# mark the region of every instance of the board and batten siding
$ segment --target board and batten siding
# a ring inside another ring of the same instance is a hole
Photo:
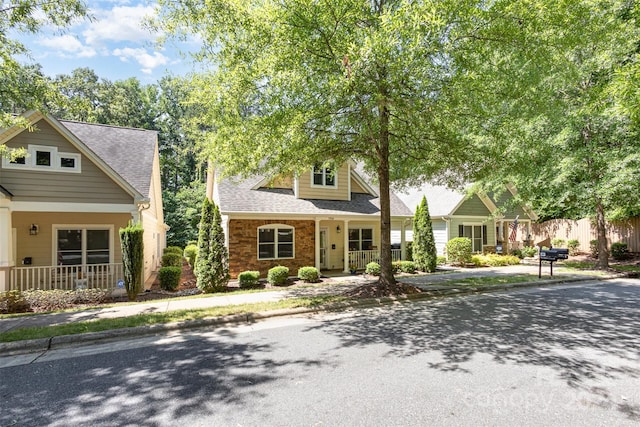
[[[133,197],[95,165],[85,156],[81,156],[81,173],[23,170],[12,168],[3,168],[0,164],[0,184],[14,195],[13,201],[63,202],[133,204]],[[37,130],[33,132],[24,131],[6,143],[9,148],[27,147],[33,145],[57,147],[58,152],[71,153],[79,152],[70,142],[44,121],[39,121],[37,125]]]
[[[349,169],[347,164],[343,164],[338,170],[336,174],[336,187],[320,186],[312,186],[312,171],[305,172],[298,177],[298,198],[303,199],[341,200],[349,200],[350,198],[348,181],[349,179]]]

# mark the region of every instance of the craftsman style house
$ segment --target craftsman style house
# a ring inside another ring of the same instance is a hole
[[[291,274],[296,274],[298,268],[305,266],[314,266],[321,270],[348,271],[352,268],[364,269],[368,262],[379,260],[380,232],[380,209],[377,189],[356,166],[354,162],[348,162],[335,169],[319,166],[308,172],[295,176],[281,176],[274,178],[259,176],[243,180],[226,179],[219,182],[210,173],[209,190],[221,211],[229,254],[230,272],[233,277],[246,270],[258,270],[264,276],[271,267],[281,265],[289,267]],[[402,235],[414,215],[392,192],[391,197],[392,228]],[[393,260],[399,260],[405,257],[405,245],[403,240],[398,248],[393,250]]]
[[[512,203],[512,198],[516,193],[516,189],[510,186],[502,193],[489,195],[478,192],[457,191],[444,186],[425,184],[424,185],[399,192],[398,196],[408,208],[414,211],[424,196],[426,196],[433,228],[438,255],[444,255],[446,243],[456,237],[469,237],[472,241],[473,252],[501,252],[506,253],[509,247],[513,249],[531,245],[532,223],[538,217],[527,207]],[[517,219],[516,233],[512,233],[512,226]]]
[[[118,230],[131,222],[140,223],[144,229],[144,276],[147,280],[158,267],[165,241],[166,226],[164,222],[160,183],[160,170],[156,132],[145,130],[59,120],[38,111],[25,114],[33,129],[14,127],[0,131],[0,143],[11,149],[24,147],[28,155],[12,160],[3,157],[0,162],[0,290],[38,288],[42,289],[87,287],[114,288],[122,279],[122,260]]]

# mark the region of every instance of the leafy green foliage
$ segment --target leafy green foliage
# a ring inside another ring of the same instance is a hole
[[[482,255],[473,255],[471,261],[476,267],[489,266],[494,267],[503,266],[516,265],[520,264],[521,260],[519,257],[511,255],[486,254]]]
[[[238,280],[241,288],[251,288],[257,286],[259,283],[260,275],[260,271],[242,271],[238,276]]]
[[[416,263],[412,261],[397,261],[393,263],[394,265],[394,272],[400,272],[404,273],[413,274],[416,272],[417,268]]]
[[[182,270],[180,267],[170,266],[161,267],[159,271],[159,278],[160,286],[163,290],[172,291],[176,290],[179,286]]]
[[[178,254],[174,252],[167,252],[169,253],[165,253],[162,257],[162,261],[161,262],[163,267],[181,267],[183,258],[182,253]]]
[[[267,276],[267,281],[270,285],[275,286],[281,286],[286,284],[289,274],[289,268],[285,266],[276,266],[269,269]]]
[[[186,258],[190,266],[193,268],[195,264],[196,259],[198,252],[198,246],[193,244],[190,244],[185,247],[183,254],[184,258]]]
[[[377,276],[380,275],[381,269],[380,264],[376,262],[371,262],[366,265],[365,269],[365,273],[371,275]]]
[[[616,260],[624,260],[628,258],[629,256],[628,246],[627,243],[623,242],[616,242],[611,245],[611,253],[612,257]]]
[[[308,266],[302,267],[298,270],[298,278],[308,283],[315,283],[319,281],[320,275],[318,269],[312,266]]]
[[[598,240],[591,240],[590,243],[590,256],[597,259],[599,256],[599,251],[600,245]]]
[[[558,247],[561,248],[565,247],[566,242],[564,239],[560,238],[555,238],[551,240],[551,244],[554,248]]]
[[[423,196],[421,203],[417,208],[414,216],[413,229],[412,259],[414,260],[418,269],[425,272],[435,272],[437,263],[437,253],[431,220],[427,203],[426,196]]]
[[[127,227],[119,229],[121,244],[123,263],[123,272],[125,287],[129,300],[133,301],[142,290],[143,283],[142,279],[144,263],[144,244],[143,235],[144,231],[141,225],[137,224],[129,224]]]
[[[176,254],[181,255],[183,254],[183,250],[182,247],[176,246],[168,246],[163,250],[163,254],[172,253]]]
[[[198,182],[193,182],[187,186],[181,187],[176,191],[169,189],[163,191],[163,201],[165,212],[165,221],[170,227],[167,233],[167,244],[182,246],[186,246],[190,240],[197,240],[198,236],[198,224],[200,220],[200,213],[197,208],[205,196],[205,184]]]
[[[522,255],[525,257],[534,257],[537,253],[537,248],[533,246],[525,246],[521,251]]]
[[[446,251],[447,259],[450,264],[459,265],[465,265],[471,262],[472,254],[472,244],[471,239],[464,237],[458,237],[448,241],[446,245]]]
[[[569,250],[569,254],[573,256],[574,256],[578,254],[580,244],[578,240],[574,239],[571,239],[567,241],[567,247]]]
[[[228,263],[228,253],[225,244],[225,238],[221,223],[221,216],[218,207],[206,197],[203,202],[198,242],[198,254],[196,260],[195,274],[197,279],[197,287],[206,293],[217,292],[224,291],[229,280]]]

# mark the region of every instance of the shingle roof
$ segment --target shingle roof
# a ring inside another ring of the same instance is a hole
[[[257,176],[245,180],[237,181],[229,179],[224,180],[218,184],[218,202],[222,213],[268,213],[291,214],[328,215],[379,215],[380,209],[379,198],[366,194],[352,193],[352,201],[345,201],[310,199],[296,199],[292,189],[275,189],[261,188],[256,190],[251,189],[265,177]],[[393,192],[390,193],[391,216],[411,216],[412,213]]]
[[[148,130],[60,120],[62,124],[127,182],[145,197],[149,195],[153,169],[153,161],[157,139],[157,132]]]
[[[421,203],[423,196],[426,196],[430,217],[438,217],[450,215],[458,204],[465,198],[465,192],[453,190],[445,186],[432,185],[427,183],[419,187],[414,187],[398,192],[397,195],[412,212],[415,212],[417,206]]]

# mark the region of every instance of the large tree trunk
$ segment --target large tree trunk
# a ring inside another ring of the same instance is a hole
[[[603,204],[599,198],[596,202],[596,225],[598,244],[598,259],[596,267],[599,269],[609,269],[609,253],[606,234],[606,223]]]
[[[380,130],[380,135],[377,147],[378,163],[379,196],[380,204],[380,219],[381,229],[380,262],[381,271],[380,275],[379,284],[380,288],[390,287],[396,284],[392,268],[391,245],[391,216],[390,199],[389,144],[389,110],[385,103],[381,101],[379,110]]]

